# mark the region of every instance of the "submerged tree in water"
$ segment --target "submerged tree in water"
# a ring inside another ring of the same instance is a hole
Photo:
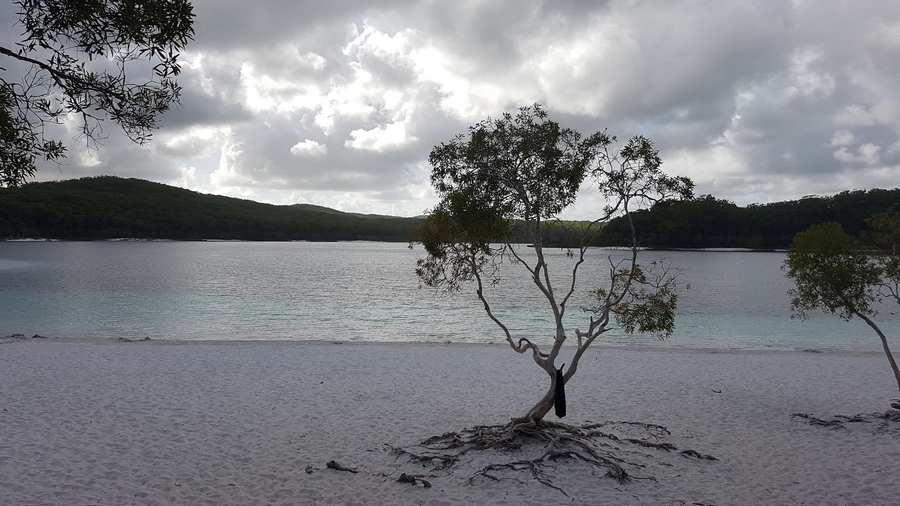
[[[639,264],[639,248],[630,215],[637,207],[668,198],[690,198],[693,186],[689,179],[665,175],[660,168],[661,158],[650,140],[637,135],[617,148],[615,138],[602,131],[586,136],[553,122],[539,104],[471,125],[468,132],[433,148],[429,158],[432,168],[431,182],[441,200],[424,223],[421,239],[428,256],[418,261],[417,274],[424,285],[455,292],[471,286],[489,318],[498,326],[512,350],[529,356],[548,376],[548,389],[535,405],[513,422],[539,424],[553,407],[559,381],[568,382],[576,373],[583,355],[595,340],[616,326],[629,333],[654,333],[662,337],[672,334],[676,301],[675,279],[661,263]],[[591,288],[591,304],[582,327],[566,327],[566,316],[578,287],[579,269],[587,260],[589,234],[606,222],[622,215],[631,225],[630,253],[618,262],[607,256],[609,279],[605,286]],[[503,301],[490,300],[485,288],[500,283],[503,262],[530,279],[547,303],[549,345],[515,334],[494,310]],[[545,256],[544,232],[574,200],[586,179],[605,203],[597,218],[585,227],[583,245],[572,252],[563,283],[557,285]],[[513,227],[525,227],[534,253],[525,254],[525,245],[509,242]],[[556,363],[562,360],[563,345],[574,338],[575,349],[558,375]]]
[[[811,310],[821,310],[835,314],[845,320],[861,318],[879,337],[900,390],[900,371],[890,349],[887,337],[875,321],[881,302],[900,304],[900,214],[882,213],[867,220],[871,230],[866,241],[859,241],[848,235],[838,223],[828,223],[813,226],[795,236],[785,264],[787,274],[795,283],[795,288],[791,290],[792,307],[796,314],[804,319]]]

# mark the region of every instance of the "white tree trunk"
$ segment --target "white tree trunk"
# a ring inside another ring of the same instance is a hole
[[[883,349],[891,367],[898,386],[898,390],[900,390],[900,370],[892,354],[885,335],[877,325],[870,318],[860,313],[856,314],[867,323],[876,333],[880,337]]]

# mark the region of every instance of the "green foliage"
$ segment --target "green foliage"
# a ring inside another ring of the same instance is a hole
[[[449,291],[458,291],[463,283],[476,279],[476,270],[483,270],[495,257],[495,250],[490,241],[509,236],[507,223],[489,214],[480,219],[478,211],[474,210],[464,214],[461,220],[454,219],[450,212],[439,208],[430,214],[420,228],[420,238],[428,256],[417,261],[416,273],[422,283],[428,286],[444,288]]]
[[[16,4],[23,37],[16,47],[0,47],[0,54],[29,66],[24,75],[16,82],[0,77],[0,131],[3,135],[0,156],[0,182],[7,186],[20,185],[35,172],[35,156],[53,159],[63,155],[60,142],[45,138],[46,123],[57,123],[73,114],[82,120],[82,135],[89,141],[95,141],[100,134],[103,120],[111,120],[120,126],[129,138],[137,142],[147,141],[156,125],[159,116],[178,100],[181,90],[175,80],[180,72],[179,55],[194,35],[192,6],[188,0],[17,0]]]
[[[36,169],[35,160],[38,155],[50,160],[61,157],[64,153],[64,148],[60,142],[42,139],[32,128],[31,124],[19,116],[15,108],[15,101],[9,88],[0,84],[0,188],[16,186],[34,175]]]
[[[797,235],[792,244],[786,263],[788,276],[795,281],[796,287],[792,292],[792,306],[800,316],[813,309],[822,309],[839,315],[846,320],[854,316],[871,316],[877,314],[877,304],[886,298],[900,304],[900,213],[879,213],[866,220],[871,229],[862,235],[867,239],[862,241],[850,237],[839,224],[831,223],[816,225]]]
[[[0,189],[0,239],[28,237],[93,240],[126,237],[138,238],[268,240],[352,240],[409,241],[418,238],[424,219],[347,213],[324,207],[306,204],[275,206],[244,200],[204,194],[141,180],[110,177],[98,177],[58,182],[31,183],[15,188]],[[584,224],[577,222],[560,222],[548,227],[548,235],[555,244],[576,244]],[[513,241],[524,242],[526,233],[517,224],[511,234]]]
[[[621,204],[626,212],[621,219],[627,222],[632,210],[627,206],[636,202],[668,202],[672,200],[688,199],[693,196],[694,183],[688,178],[669,176],[661,170],[661,160],[658,151],[650,140],[643,136],[635,136],[629,139],[618,153],[610,153],[609,148],[610,144],[616,141],[616,137],[608,137],[604,136],[604,142],[598,147],[602,150],[596,153],[598,164],[592,169],[592,174],[596,180],[598,189],[601,195],[612,202],[613,206],[606,209],[607,213]]]
[[[432,166],[432,184],[441,199],[439,206],[460,220],[473,219],[511,220],[550,219],[573,202],[598,146],[610,141],[602,132],[583,140],[578,132],[564,128],[548,118],[547,113],[538,105],[521,108],[516,115],[507,113],[496,119],[488,119],[471,126],[467,135],[460,134],[450,141],[434,147],[428,159]]]
[[[893,212],[882,212],[869,217],[866,222],[870,230],[868,235],[870,243],[886,254],[891,255],[896,255],[900,254],[900,214]]]
[[[152,182],[108,176],[46,183],[29,183],[17,188],[0,189],[0,238],[42,237],[47,238],[89,240],[127,237],[189,240],[208,239],[273,240],[359,240],[409,241],[414,228],[421,223],[420,219],[351,214],[316,206],[291,205],[279,206],[233,198],[203,194]]]
[[[459,281],[470,281],[476,272],[459,267],[467,262],[485,265],[498,263],[507,249],[489,246],[511,242],[513,231],[524,231],[526,240],[540,247],[545,245],[545,236],[553,234],[553,222],[559,213],[573,203],[581,184],[589,175],[596,181],[598,190],[610,203],[604,211],[610,215],[617,211],[627,211],[628,203],[640,200],[690,196],[694,185],[689,179],[668,176],[661,171],[659,154],[649,139],[639,136],[632,138],[617,152],[610,152],[610,146],[617,140],[601,131],[587,136],[553,122],[539,104],[471,125],[469,131],[435,147],[428,158],[433,168],[431,180],[440,200],[422,230],[421,240],[430,256],[420,263],[417,270],[424,284],[458,289]],[[459,280],[448,279],[447,273],[461,276]],[[583,228],[587,240],[593,239],[589,230]],[[587,243],[582,240],[566,246],[580,246]],[[489,262],[487,256],[502,256]]]
[[[586,136],[553,122],[539,104],[474,124],[468,132],[434,148],[429,159],[432,165],[432,185],[441,200],[422,227],[421,240],[428,255],[418,261],[416,272],[422,284],[455,292],[468,282],[476,282],[476,292],[489,317],[502,329],[515,352],[534,351],[539,363],[552,363],[567,335],[563,322],[568,301],[576,289],[578,268],[585,260],[585,250],[595,238],[594,227],[620,214],[629,226],[632,247],[630,261],[611,267],[610,288],[594,290],[595,306],[586,310],[593,314],[585,330],[576,329],[580,356],[595,338],[605,332],[612,315],[626,332],[657,333],[661,338],[672,334],[677,297],[674,277],[662,265],[652,264],[647,272],[637,262],[638,250],[630,216],[633,207],[643,203],[692,197],[693,183],[687,178],[669,176],[661,170],[661,159],[651,140],[641,136],[632,137],[618,151],[613,146],[617,140],[603,131]],[[522,266],[549,303],[555,322],[555,345],[548,355],[527,339],[514,340],[510,331],[493,312],[483,290],[485,285],[499,283],[500,265],[505,261]],[[572,251],[571,278],[561,293],[554,289],[543,253],[547,236],[552,234],[558,215],[574,202],[581,185],[589,176],[605,204],[597,220],[574,226],[582,233],[577,245],[577,255]],[[512,238],[523,230],[536,256],[532,261],[519,254]],[[572,373],[577,366],[577,358],[571,365]]]
[[[787,276],[795,281],[796,288],[791,291],[793,310],[802,317],[809,311],[819,309],[834,313],[847,320],[858,314],[872,315],[877,298],[876,285],[879,279],[878,271],[872,263],[872,255],[861,248],[861,244],[847,234],[838,223],[826,223],[813,226],[797,235],[792,243],[786,262]]]
[[[900,304],[900,276],[898,272],[900,261],[896,247],[900,239],[900,215],[881,213],[866,220],[872,229],[867,235],[871,239],[866,245],[848,235],[839,224],[831,223],[816,225],[797,235],[793,242],[785,264],[788,276],[794,280],[795,288],[790,291],[792,298],[792,307],[798,316],[805,317],[808,311],[817,309],[834,313],[847,320],[857,316],[874,330],[881,340],[882,345],[900,390],[900,370],[892,354],[887,338],[873,318],[878,312],[878,306],[886,297]]]
[[[875,189],[867,191],[846,191],[831,197],[808,197],[799,200],[739,207],[730,202],[707,195],[691,200],[669,200],[656,203],[649,209],[632,213],[632,219],[638,231],[638,241],[641,246],[660,248],[736,248],[769,249],[787,248],[796,234],[815,224],[829,222],[840,223],[849,234],[859,237],[866,229],[866,221],[869,216],[900,207],[900,189],[888,190]],[[620,218],[608,223],[595,244],[602,245],[629,245],[631,240],[629,224]]]
[[[872,258],[879,275],[879,295],[892,299],[900,305],[900,213],[878,213],[867,220],[871,230],[868,235],[870,242],[879,253]]]
[[[610,307],[619,326],[628,334],[641,333],[653,333],[661,340],[670,337],[674,330],[675,312],[678,300],[676,278],[664,264],[653,261],[647,270],[636,264],[632,272],[627,269],[619,269],[611,289],[598,288],[590,292],[595,305],[586,309],[595,314],[601,312],[604,307]]]
[[[541,222],[551,219],[572,203],[600,148],[611,141],[603,132],[584,138],[580,133],[558,126],[538,104],[522,108],[515,114],[507,113],[496,119],[488,119],[471,126],[469,131],[435,147],[428,158],[432,166],[431,182],[440,200],[422,227],[420,239],[428,254],[427,258],[419,261],[416,272],[425,285],[458,290],[461,283],[472,280],[488,265],[496,267],[506,250],[502,245],[511,241],[514,228],[521,226],[530,242],[540,243],[543,239]],[[493,274],[499,272],[495,267],[487,272]],[[496,277],[489,276],[491,282],[497,282]]]

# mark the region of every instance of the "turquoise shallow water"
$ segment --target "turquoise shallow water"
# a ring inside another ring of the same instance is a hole
[[[350,341],[498,342],[503,336],[487,318],[470,289],[450,296],[419,287],[413,269],[422,249],[409,249],[405,244],[364,242],[340,243],[157,242],[0,242],[0,335],[19,333],[81,338],[150,337],[154,339],[201,340],[321,340]],[[607,344],[624,346],[650,344],[672,347],[735,349],[825,349],[878,351],[881,344],[863,322],[844,322],[832,316],[816,315],[805,321],[791,319],[786,291],[791,285],[782,273],[783,253],[701,252],[647,252],[642,252],[643,260],[664,259],[679,268],[683,286],[674,335],[662,344],[652,336],[630,336],[614,331],[606,336]],[[546,304],[517,266],[506,266],[504,281],[489,293],[499,316],[519,335],[540,339],[552,334],[552,326]],[[588,288],[603,285],[607,255],[622,256],[621,251],[593,250],[581,271],[579,290],[567,324],[580,325],[587,319],[577,308],[585,304]],[[554,249],[548,254],[560,287],[568,273],[569,257]],[[886,311],[879,321],[900,349],[900,320]]]

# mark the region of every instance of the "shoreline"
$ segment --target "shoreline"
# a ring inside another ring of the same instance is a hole
[[[44,336],[34,337],[21,334],[13,334],[0,337],[0,344],[22,343],[26,342],[75,343],[93,344],[164,345],[180,346],[189,345],[216,346],[237,346],[252,345],[275,346],[320,346],[325,345],[354,347],[381,346],[444,348],[466,347],[496,349],[508,349],[509,345],[505,342],[417,341],[346,341],[322,339],[293,340],[289,339],[182,339],[79,337]],[[874,350],[849,350],[826,348],[723,348],[653,345],[622,345],[594,343],[590,350],[614,350],[632,352],[689,353],[714,354],[787,354],[798,353],[810,355],[820,354],[850,356],[882,356],[884,351]],[[574,340],[564,345],[563,349],[570,350],[575,348]],[[550,343],[537,343],[545,345]]]
[[[49,242],[72,243],[100,243],[104,242],[115,243],[201,243],[205,242],[214,243],[372,243],[399,244],[418,243],[414,239],[392,240],[358,239],[320,240],[312,239],[257,240],[247,239],[227,239],[207,238],[185,239],[159,238],[120,237],[114,238],[80,239],[45,238],[0,238],[0,242],[21,243],[40,243]],[[688,248],[643,246],[638,248],[640,251],[716,253],[785,253],[790,250],[786,248],[751,248],[729,247]],[[630,250],[631,246],[589,246],[590,249],[617,251],[618,250]],[[544,245],[548,249],[577,249],[576,245],[566,246],[554,245]],[[529,248],[533,245],[524,242],[514,244]]]

